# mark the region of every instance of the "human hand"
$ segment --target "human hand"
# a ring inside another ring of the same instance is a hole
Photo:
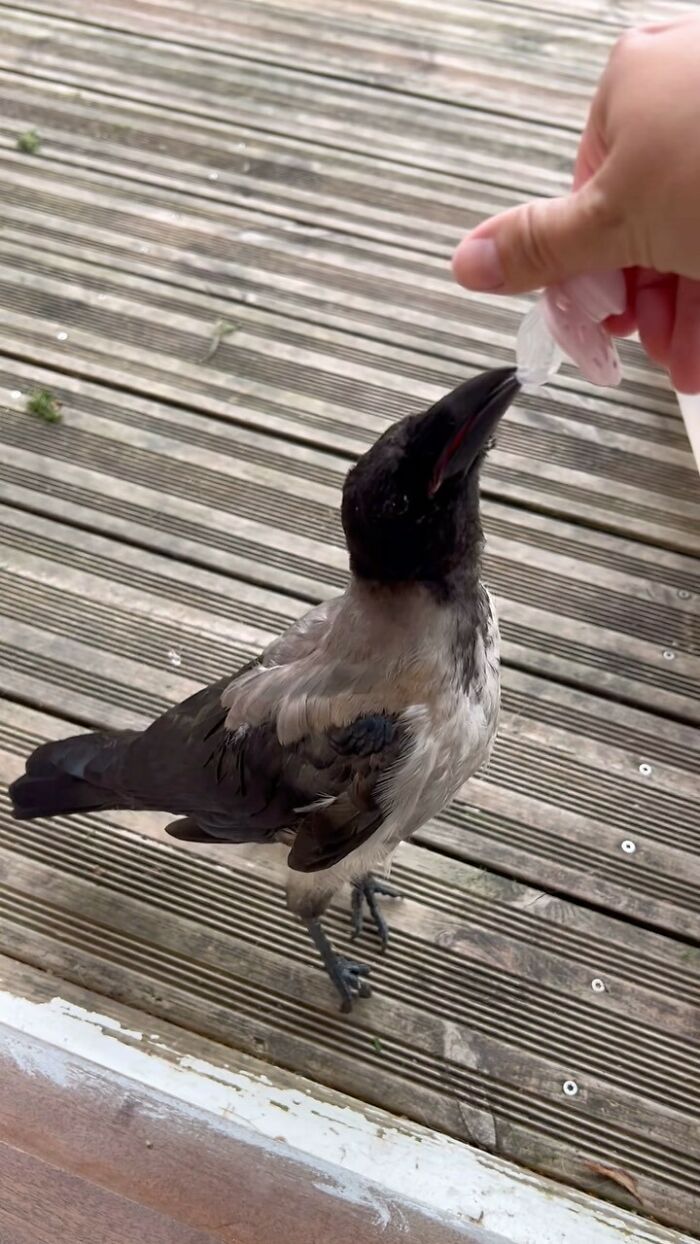
[[[466,288],[514,294],[550,285],[576,275],[625,268],[627,309],[606,323],[610,332],[624,335],[637,329],[648,355],[668,368],[674,386],[681,392],[700,392],[700,17],[693,16],[633,31],[618,40],[600,81],[578,151],[571,195],[531,202],[483,222],[458,247],[453,260],[454,276]]]

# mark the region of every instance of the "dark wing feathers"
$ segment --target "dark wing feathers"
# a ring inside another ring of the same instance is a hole
[[[377,799],[377,781],[400,757],[407,744],[407,732],[397,718],[380,712],[367,714],[346,725],[306,736],[294,744],[281,746],[273,723],[228,732],[222,697],[231,680],[225,677],[167,711],[143,732],[87,734],[41,746],[28,760],[25,775],[11,787],[15,816],[30,818],[93,809],[127,808],[171,812],[179,818],[168,827],[173,836],[190,841],[266,842],[275,840],[282,830],[292,833],[293,843],[289,858],[290,867],[306,872],[330,867],[368,839],[381,826],[383,815]],[[239,675],[258,663],[253,660]]]
[[[354,781],[351,786],[329,804],[309,811],[298,826],[296,836],[288,857],[288,866],[296,871],[311,872],[331,867],[370,838],[382,823],[383,813],[373,797],[371,782]]]
[[[340,754],[360,756],[368,756],[383,752],[391,747],[395,740],[399,728],[396,718],[385,714],[378,713],[363,716],[346,726],[330,730],[327,735],[329,742]]]
[[[374,795],[380,775],[399,758],[406,743],[405,731],[395,717],[380,713],[366,715],[345,726],[309,736],[287,746],[280,745],[273,722],[229,733],[220,698],[229,680],[220,680],[167,712],[125,747],[120,764],[120,794],[123,805],[169,811],[185,819],[172,825],[172,835],[192,841],[271,842],[282,829],[297,832],[289,860],[290,866],[305,872],[330,867],[367,839],[380,826],[383,816]]]
[[[330,730],[324,737],[337,754],[333,772],[340,789],[333,802],[310,810],[298,826],[296,837],[287,861],[290,868],[298,871],[309,872],[331,867],[370,838],[382,824],[383,814],[376,798],[376,785],[379,777],[398,761],[406,744],[406,734],[395,717],[385,714],[370,714],[357,719],[347,726]]]

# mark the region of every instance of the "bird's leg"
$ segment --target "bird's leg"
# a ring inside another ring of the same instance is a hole
[[[356,997],[367,997],[371,995],[371,988],[367,979],[370,969],[364,965],[347,959],[335,952],[325,932],[319,919],[310,919],[305,922],[313,942],[319,952],[325,968],[341,999],[341,1010],[346,1013],[350,1012]]]
[[[377,902],[377,895],[396,898],[400,897],[397,890],[367,873],[365,877],[353,883],[352,898],[352,940],[356,939],[361,934],[364,924],[364,907],[366,903],[370,915],[376,931],[381,939],[382,949],[386,950],[389,937],[389,929],[385,918]]]

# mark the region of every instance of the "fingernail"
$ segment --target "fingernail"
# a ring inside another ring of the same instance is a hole
[[[468,238],[461,242],[455,252],[452,263],[454,275],[459,283],[468,288],[481,291],[495,291],[504,285],[504,275],[496,243],[492,238]]]

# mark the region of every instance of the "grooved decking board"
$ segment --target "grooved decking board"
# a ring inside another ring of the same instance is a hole
[[[478,340],[449,360],[420,353],[405,340],[397,345],[250,305],[218,298],[30,248],[4,239],[0,247],[0,291],[5,309],[0,335],[0,348],[17,358],[164,399],[344,455],[358,455],[396,418],[425,406],[477,368],[509,361],[505,335],[502,346]],[[488,492],[544,509],[590,517],[594,523],[651,539],[655,531],[667,545],[693,552],[700,546],[700,504],[695,466],[680,422],[655,412],[654,390],[641,389],[636,410],[601,397],[596,414],[589,394],[559,392],[523,396],[504,423],[484,484]],[[212,333],[221,318],[236,325],[207,362]]]
[[[6,448],[0,474],[9,501],[113,533],[115,519],[123,536],[159,550],[174,552],[312,602],[336,593],[346,582],[346,557],[337,509],[346,460],[289,444],[262,432],[262,419],[254,432],[118,395],[106,402],[103,388],[56,385],[52,376],[47,382],[64,400],[64,424],[48,427],[19,411],[5,410],[0,437]],[[486,578],[498,598],[506,660],[693,721],[699,720],[695,698],[700,692],[700,640],[699,577],[694,559],[656,550],[488,501],[484,507],[488,538]],[[17,368],[0,373],[0,383],[18,383],[22,372]],[[277,612],[279,628],[298,613]],[[32,387],[31,372],[23,377],[25,391]]]
[[[436,195],[434,214],[440,226],[442,195],[458,189],[464,178],[508,191],[552,194],[566,185],[575,148],[572,131],[544,126],[541,134],[532,135],[524,123],[478,113],[473,116],[445,105],[421,103],[427,119],[417,121],[415,141],[404,135],[409,111],[393,108],[393,98],[360,85],[346,125],[317,122],[317,114],[343,117],[335,92],[323,84],[320,96],[290,115],[280,134],[277,112],[273,124],[261,125],[258,114],[224,107],[187,110],[178,94],[157,92],[150,81],[142,92],[116,99],[98,87],[86,68],[66,83],[63,71],[57,75],[29,75],[12,67],[1,67],[0,77],[3,123],[0,133],[9,141],[23,121],[32,120],[41,127],[49,155],[72,161],[88,155],[88,167],[113,167],[122,159],[127,169],[141,170],[147,180],[178,171],[192,189],[214,170],[219,194],[239,183],[242,198],[269,200],[273,210],[303,208],[310,190],[342,191],[351,213],[353,201],[362,200],[363,184],[384,186],[383,207],[401,212],[401,183],[429,202],[431,188]],[[442,207],[442,239],[451,239],[445,226],[459,219],[457,201],[451,210]],[[438,152],[437,137],[444,132],[453,139],[443,154]],[[400,217],[395,223],[385,215],[386,231],[400,227]],[[359,175],[360,183],[353,191],[351,174]]]
[[[334,13],[330,4],[313,11],[253,4],[201,6],[196,36],[184,28],[188,10],[175,6],[139,5],[138,13],[129,5],[94,4],[88,16],[81,5],[66,4],[63,21],[37,12],[18,13],[8,6],[3,16],[10,35],[7,59],[17,56],[23,66],[32,34],[51,29],[53,47],[48,55],[38,47],[27,64],[34,70],[42,69],[64,42],[71,47],[61,74],[70,82],[79,71],[81,49],[100,38],[102,22],[112,28],[109,47],[99,53],[106,87],[118,82],[120,93],[129,93],[129,64],[120,72],[120,58],[126,48],[157,66],[161,89],[170,86],[168,64],[177,61],[184,35],[188,45],[187,62],[179,70],[199,108],[207,106],[208,96],[197,85],[197,69],[225,87],[226,64],[241,65],[239,82],[246,83],[246,72],[268,82],[271,108],[275,98],[275,79],[292,83],[288,95],[297,87],[318,96],[334,94],[341,112],[362,94],[387,106],[406,107],[415,95],[424,96],[421,102],[454,101],[453,111],[466,104],[505,111],[524,110],[548,124],[554,110],[560,122],[579,123],[592,71],[605,59],[606,37],[602,31],[587,39],[583,64],[569,53],[581,40],[582,28],[573,24],[554,41],[561,64],[556,77],[542,73],[549,60],[546,47],[536,47],[536,24],[509,14],[504,18],[514,39],[521,35],[522,55],[514,62],[499,42],[499,23],[445,32],[410,31],[381,13],[370,22],[347,11]],[[284,98],[278,97],[278,112],[285,110]]]
[[[41,125],[46,147],[40,159],[59,169],[86,169],[121,178],[124,189],[162,186],[173,192],[204,199],[210,204],[237,204],[241,209],[262,211],[274,225],[289,220],[302,222],[314,237],[330,229],[393,244],[402,242],[428,252],[448,255],[462,230],[489,211],[514,204],[514,192],[476,185],[477,168],[471,179],[459,180],[431,170],[415,172],[394,161],[367,160],[364,155],[345,154],[319,144],[261,135],[255,130],[221,122],[217,128],[191,124],[168,125],[168,114],[120,105],[118,112],[110,100],[90,98],[86,106],[73,105],[74,91],[23,82],[20,93],[3,91],[0,73],[0,97],[7,122],[0,126],[1,145],[14,147],[18,130],[32,122]]]
[[[452,284],[447,260],[456,239],[486,214],[567,187],[579,124],[608,45],[626,24],[676,15],[680,4],[478,0],[323,0],[311,9],[301,1],[130,0],[0,3],[0,689],[0,780],[9,780],[36,743],[83,727],[140,725],[203,683],[238,668],[311,603],[342,590],[347,571],[337,504],[346,468],[394,418],[422,407],[476,369],[509,363],[526,300],[467,295]],[[399,855],[395,877],[407,898],[391,907],[393,951],[382,959],[369,935],[360,947],[374,967],[376,997],[343,1020],[301,930],[284,911],[276,853],[164,847],[159,818],[120,814],[17,825],[0,805],[0,919],[4,948],[15,957],[348,1091],[669,1222],[698,1231],[700,809],[700,485],[673,393],[632,343],[623,343],[624,387],[602,392],[566,368],[544,394],[524,395],[505,420],[483,481],[488,580],[498,599],[503,635],[503,716],[492,764]],[[24,413],[28,393],[46,385],[63,403],[63,424],[47,427]],[[16,134],[35,126],[43,137],[38,156],[19,154]],[[638,1199],[600,1174],[601,1166],[630,1174]],[[328,922],[340,946],[348,925],[342,903]],[[218,322],[233,325],[212,353]]]
[[[79,983],[143,1005],[152,1013],[199,1029],[332,1084],[552,1173],[595,1187],[591,1163],[621,1166],[635,1179],[644,1208],[672,1222],[694,1221],[693,1191],[700,1173],[698,1143],[697,951],[416,847],[403,847],[394,873],[405,899],[392,905],[393,945],[387,957],[378,956],[371,937],[360,946],[375,974],[376,996],[347,1019],[338,1016],[327,984],[308,950],[304,930],[285,912],[273,852],[189,852],[132,836],[127,816],[82,816],[29,827],[3,820],[0,832],[0,912],[4,945],[10,952]],[[16,773],[26,738],[56,736],[62,723],[14,706],[0,753],[3,777]],[[339,908],[328,920],[335,940],[345,945],[347,914]],[[570,1077],[580,1085],[577,1099],[566,1099],[561,1084]],[[596,995],[589,984],[595,975],[605,980],[606,991]],[[152,817],[148,832],[159,837]]]
[[[197,30],[191,28],[189,5],[173,3],[133,5],[127,2],[92,4],[88,15],[78,0],[61,5],[64,27],[78,38],[96,36],[103,26],[111,30],[110,50],[100,56],[110,72],[110,51],[116,58],[122,40],[140,41],[156,62],[163,44],[186,45],[191,58],[195,47],[264,66],[267,73],[294,65],[294,77],[320,75],[323,82],[340,77],[347,92],[350,82],[368,84],[399,94],[404,92],[431,100],[449,100],[503,113],[526,112],[530,119],[579,125],[585,112],[590,86],[603,66],[611,40],[631,22],[653,20],[650,5],[615,5],[610,24],[593,24],[575,12],[553,23],[519,5],[499,5],[487,2],[445,6],[437,13],[421,5],[326,2],[310,10],[301,3],[238,3],[234,8],[223,0],[198,5]],[[36,28],[47,9],[53,26],[58,26],[51,6],[40,2],[18,6],[28,12],[17,18]],[[687,4],[656,6],[663,18],[687,11]]]
[[[223,343],[206,375],[177,376],[181,386],[216,399],[224,396],[214,383],[230,370],[244,387],[258,382],[260,370],[246,334],[264,338],[266,377],[299,394],[306,405],[314,398],[353,409],[343,422],[377,411],[389,417],[417,400],[424,380],[432,396],[476,365],[509,360],[522,300],[492,309],[487,299],[467,299],[449,285],[445,266],[425,256],[401,256],[403,280],[396,280],[399,256],[362,252],[373,268],[363,277],[342,239],[319,273],[318,256],[322,238],[306,257],[309,241],[301,227],[293,238],[288,230],[235,229],[229,216],[224,234],[168,211],[145,230],[137,222],[151,218],[152,204],[134,212],[133,189],[122,186],[121,212],[99,182],[103,206],[90,202],[92,242],[86,246],[81,218],[86,204],[67,195],[59,167],[52,170],[60,192],[50,193],[27,162],[8,154],[9,170],[19,185],[5,217],[7,273],[3,292],[7,305],[38,306],[72,322],[70,302],[81,301],[72,314],[96,327],[107,318],[110,332],[130,343],[137,337],[154,357],[159,346],[197,365],[206,353],[207,341],[191,346],[193,314],[208,335],[217,316],[240,316],[239,331]],[[681,425],[660,416],[675,411],[673,398],[659,389],[659,378],[640,367],[638,353],[625,346],[628,380],[624,395],[593,396],[590,387],[565,378],[547,396],[524,399],[527,433],[513,430],[491,472],[495,488],[519,501],[570,510],[573,514],[649,538],[656,527],[675,546],[697,534],[697,477]],[[280,194],[299,193],[327,209],[330,186],[319,188],[333,152],[320,149],[316,172],[269,151],[258,168],[257,155],[237,144],[233,185],[213,184],[228,199],[250,172],[284,176],[274,182],[275,210],[282,208]],[[52,121],[62,100],[69,109],[71,142],[83,116],[94,137],[83,162],[95,164],[95,141],[105,151],[118,106],[112,97],[101,101],[110,124],[102,128],[94,103],[56,86],[48,106]],[[412,262],[433,273],[432,306],[406,311],[407,277]],[[371,202],[372,187],[355,185],[357,169],[368,162],[357,156],[353,172],[334,192],[342,211],[355,196],[363,218]],[[452,215],[445,218],[444,251],[465,225],[464,182],[452,178]],[[424,226],[436,237],[438,198],[433,175],[425,175],[414,213],[431,213]],[[395,169],[384,171],[388,197],[379,214],[395,223],[397,212],[407,207],[406,192],[396,193]],[[319,435],[319,415],[306,410],[282,425],[293,435]],[[201,122],[193,115],[170,131],[175,153],[189,132],[195,146],[201,138]],[[47,347],[21,325],[7,349],[34,354]],[[338,431],[343,415],[321,425],[334,444],[345,448],[358,442]],[[93,304],[110,296],[139,302],[139,310],[121,305],[121,317]],[[77,369],[88,345],[76,341],[61,353]],[[53,275],[59,286],[26,288],[36,270]],[[123,137],[131,154],[136,140],[132,104]],[[167,114],[150,111],[142,119],[145,126],[167,126]],[[340,380],[329,377],[326,358],[345,364]],[[284,353],[273,369],[268,342],[271,335]],[[315,329],[286,325],[289,315],[311,319]],[[50,89],[48,84],[22,79],[18,91]],[[159,282],[124,277],[124,264]],[[37,98],[25,99],[38,124],[43,116]],[[139,375],[153,377],[153,359],[140,361]],[[408,392],[398,397],[392,372],[397,370]],[[601,507],[601,492],[612,481],[615,494]],[[473,219],[500,204],[480,202]],[[165,135],[152,152],[155,160],[169,141]],[[389,369],[390,391],[375,372]],[[170,333],[156,330],[170,312]],[[61,152],[48,134],[48,155]],[[275,311],[284,314],[286,328],[274,323]],[[365,445],[378,425],[364,429]],[[562,419],[574,435],[560,435]],[[124,237],[125,215],[134,234]],[[69,218],[59,229],[57,213]],[[107,259],[117,270],[100,267]],[[222,128],[228,141],[231,122]]]
[[[486,773],[469,783],[457,803],[420,834],[420,840],[455,856],[472,859],[691,936],[698,927],[700,869],[700,750],[693,730],[669,724],[660,740],[654,718],[513,670],[506,671],[503,721],[493,760]],[[5,510],[0,516],[0,611],[3,639],[0,649],[2,682],[13,694],[84,722],[114,727],[141,725],[206,682],[239,668],[282,627],[301,614],[304,604],[290,597],[163,558],[42,519]],[[622,852],[621,842],[630,836],[638,846],[632,859]],[[649,776],[639,773],[640,763],[653,766]]]
[[[28,263],[26,249],[40,250],[47,266],[55,265],[56,279],[72,279],[89,296],[99,278],[101,293],[149,290],[144,299],[166,309],[205,313],[237,309],[243,327],[249,317],[275,311],[301,321],[420,350],[427,368],[434,359],[462,365],[487,353],[503,363],[512,360],[514,334],[529,303],[523,299],[496,300],[461,292],[451,280],[442,257],[298,225],[280,225],[242,207],[175,197],[180,211],[164,209],[175,200],[156,187],[135,191],[114,177],[48,164],[32,169],[14,153],[0,150],[0,167],[9,184],[2,206],[3,235],[7,241],[6,263],[26,270]],[[571,373],[556,377],[551,387],[561,410],[580,422],[662,442],[661,431],[677,449],[686,447],[675,403],[661,375],[649,369],[636,345],[621,343],[626,370],[625,390],[606,392],[604,410],[613,403],[607,419],[583,398],[603,395]],[[124,281],[124,261],[133,272],[151,280],[130,283]],[[658,418],[670,414],[679,425]]]

